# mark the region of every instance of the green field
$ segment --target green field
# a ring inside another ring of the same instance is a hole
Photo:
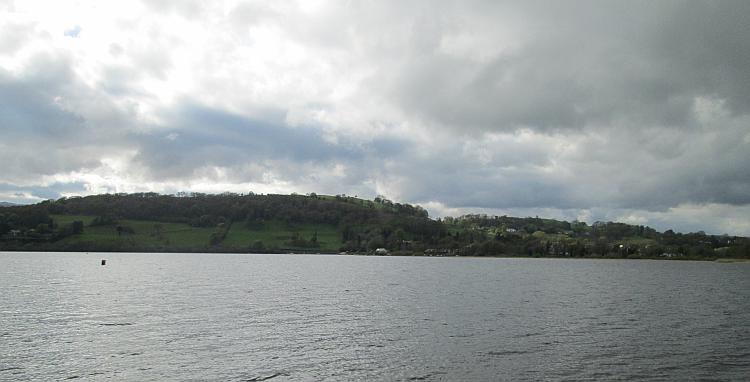
[[[57,224],[61,226],[69,224],[75,221],[82,221],[87,227],[96,216],[80,215],[49,215]]]
[[[187,224],[138,220],[119,220],[116,225],[89,226],[96,216],[80,215],[52,215],[53,220],[61,227],[81,220],[84,224],[83,233],[67,237],[58,242],[62,245],[93,244],[109,246],[120,246],[183,249],[220,249],[248,251],[263,249],[278,251],[305,251],[336,252],[341,246],[341,236],[336,226],[323,224],[285,224],[273,221],[251,228],[242,223],[232,224],[224,240],[215,246],[210,245],[211,235],[218,230],[214,227],[193,227]],[[290,241],[295,237],[308,241],[315,236],[317,237],[317,246],[305,246],[295,245]],[[133,233],[123,231],[118,234],[117,226],[124,227]],[[258,249],[258,243],[262,243],[262,247]]]
[[[192,227],[187,224],[136,220],[120,220],[117,225],[131,228],[133,233],[118,233],[115,226],[89,226],[95,216],[61,215],[52,215],[53,220],[59,225],[65,225],[77,220],[84,222],[84,230],[82,234],[71,236],[61,240],[61,244],[91,243],[114,244],[128,244],[134,246],[166,246],[180,248],[199,248],[208,247],[211,234],[215,231],[215,228],[202,228]]]
[[[250,228],[240,222],[232,225],[222,245],[226,247],[237,248],[247,248],[259,241],[265,248],[276,249],[319,250],[325,252],[336,252],[341,246],[341,235],[336,226],[321,224],[295,224],[289,225],[274,221],[264,223],[258,227]],[[293,236],[308,240],[316,234],[319,247],[301,247],[288,244]]]

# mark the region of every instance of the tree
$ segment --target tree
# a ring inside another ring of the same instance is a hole
[[[158,223],[153,225],[153,229],[152,236],[157,237],[155,238],[161,239],[163,236],[163,225]]]
[[[251,249],[256,250],[261,250],[265,249],[264,243],[262,241],[258,240],[255,240],[251,246]]]
[[[79,234],[83,233],[84,227],[84,223],[81,221],[73,221],[70,226],[71,228],[71,233],[74,234]]]

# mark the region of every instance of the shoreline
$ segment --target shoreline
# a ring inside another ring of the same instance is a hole
[[[217,250],[218,251],[196,251],[182,250],[166,251],[162,250],[150,251],[112,251],[100,250],[78,251],[54,250],[6,250],[0,249],[0,253],[58,253],[63,254],[67,253],[74,254],[86,253],[117,254],[184,254],[227,255],[232,254],[239,255],[243,254],[278,255],[318,255],[341,256],[386,257],[413,257],[436,258],[460,258],[483,259],[553,259],[576,260],[643,260],[666,261],[692,261],[711,262],[727,264],[746,263],[750,263],[750,258],[707,258],[685,257],[672,257],[668,258],[660,257],[608,257],[604,256],[598,257],[569,257],[547,256],[519,256],[505,255],[483,256],[439,256],[419,254],[396,254],[380,255],[365,253],[344,253],[322,252],[284,251],[280,251],[274,252],[270,251],[258,252]]]

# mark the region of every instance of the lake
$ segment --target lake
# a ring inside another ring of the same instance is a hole
[[[163,380],[296,381],[407,380],[420,381],[571,380],[747,380],[750,375],[750,264],[665,261],[331,256],[313,255],[0,253],[0,380]]]

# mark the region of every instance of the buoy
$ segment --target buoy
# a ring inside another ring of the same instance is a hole
[[[102,259],[101,261],[101,265],[103,266],[106,265],[106,259]]]

